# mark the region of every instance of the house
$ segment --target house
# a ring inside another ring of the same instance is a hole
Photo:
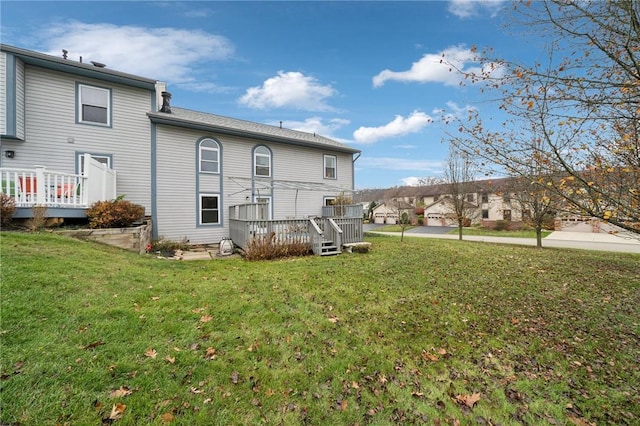
[[[465,194],[464,209],[467,213],[467,223],[475,223],[490,228],[495,227],[498,221],[508,222],[511,227],[521,227],[523,219],[523,212],[515,194],[511,192],[510,178],[496,178],[498,179],[482,180],[471,182]],[[424,224],[431,226],[447,226],[458,225],[454,213],[450,185],[445,183],[421,187],[420,203],[424,206]]]
[[[47,205],[49,217],[83,217],[91,202],[122,196],[144,207],[153,224],[154,237],[177,241],[186,240],[194,244],[217,242],[230,235],[232,220],[306,220],[337,212],[329,207],[337,199],[354,190],[354,164],[361,151],[322,136],[173,106],[165,84],[156,80],[115,71],[97,62],[87,63],[0,44],[0,171],[2,175],[2,191],[15,198],[17,203],[16,217],[29,217],[35,204]],[[260,205],[257,209],[245,208],[243,212],[253,211],[251,217],[238,217],[238,205]],[[353,209],[341,209],[341,217],[354,213]],[[361,220],[363,210],[358,206],[357,218]],[[317,224],[321,232],[324,225],[320,220]]]
[[[388,200],[377,205],[372,211],[374,224],[398,224],[403,213],[411,214],[414,209],[414,206],[403,200]]]

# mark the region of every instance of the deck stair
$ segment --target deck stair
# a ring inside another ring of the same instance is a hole
[[[334,241],[325,239],[324,238],[321,245],[321,249],[320,254],[322,256],[336,255],[341,253],[341,250],[335,245]]]

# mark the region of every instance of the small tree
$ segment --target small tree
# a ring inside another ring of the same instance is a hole
[[[457,148],[453,142],[450,146],[448,155],[445,166],[444,175],[449,187],[450,201],[449,207],[458,227],[459,240],[462,240],[462,232],[466,219],[472,219],[477,212],[477,206],[471,203],[468,199],[471,194],[475,193],[475,181],[479,168],[469,153]]]

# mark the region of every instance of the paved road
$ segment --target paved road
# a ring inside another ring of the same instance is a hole
[[[543,247],[562,248],[570,248],[603,251],[634,253],[640,253],[640,239],[636,238],[600,233],[601,234],[555,231],[542,240]],[[406,232],[404,236],[449,239],[458,239],[457,234],[445,234],[455,228],[449,227],[418,227]],[[464,236],[463,240],[508,244],[535,246],[536,242],[535,238],[519,238],[484,236]],[[368,232],[374,232],[384,225],[365,224],[363,229]],[[399,233],[380,232],[389,235],[399,235]]]

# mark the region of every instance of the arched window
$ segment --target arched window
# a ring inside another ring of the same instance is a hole
[[[220,149],[218,143],[211,139],[204,139],[199,144],[199,171],[207,173],[219,173],[220,167]]]
[[[271,152],[266,146],[260,146],[254,149],[254,176],[269,177],[271,176]]]

